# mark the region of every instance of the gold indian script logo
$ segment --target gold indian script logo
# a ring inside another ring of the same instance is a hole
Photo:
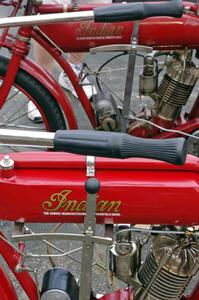
[[[80,22],[80,27],[76,29],[75,36],[76,34],[76,38],[80,40],[81,39],[107,39],[114,38],[121,39],[123,35],[124,27],[124,26],[112,24],[111,23],[95,24],[91,22],[82,22],[81,24]]]
[[[61,214],[65,215],[69,214],[78,215],[85,214],[87,201],[85,200],[72,200],[69,198],[69,194],[71,196],[72,191],[70,190],[64,190],[59,193],[55,193],[51,196],[49,200],[43,201],[42,206],[42,207],[46,213],[47,214]],[[117,201],[111,200],[111,201],[99,199],[99,195],[97,195],[96,214],[99,215],[120,215],[121,201]]]

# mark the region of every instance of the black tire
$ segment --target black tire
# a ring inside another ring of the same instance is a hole
[[[65,119],[61,110],[55,99],[49,91],[38,81],[25,71],[19,68],[13,87],[5,103],[0,112],[0,128],[4,128],[21,129],[41,130],[41,128],[45,126],[42,130],[50,131],[54,132],[59,129],[66,129],[66,124]],[[40,124],[35,124],[31,122],[28,118],[27,113],[27,104],[29,100],[32,100],[37,107],[40,112],[42,112],[45,117],[44,123]],[[0,56],[0,79],[2,80],[4,77],[8,68],[9,60],[8,58]],[[21,116],[16,117],[20,112]],[[24,129],[22,124],[25,124]],[[19,120],[21,122],[19,126]],[[21,104],[19,105],[20,100]]]

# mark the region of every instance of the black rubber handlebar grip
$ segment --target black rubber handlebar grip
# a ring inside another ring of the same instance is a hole
[[[130,21],[134,21],[144,19],[149,17],[162,16],[168,16],[178,18],[182,17],[183,9],[182,0],[173,0],[171,1],[166,1],[143,3],[144,2],[127,3],[109,6],[107,7],[99,7],[94,9],[94,22],[115,22]]]
[[[123,158],[136,157],[156,159],[168,162],[177,165],[181,165],[185,162],[187,149],[186,144],[186,140],[183,138],[176,138],[164,140],[148,139],[133,137],[124,133],[120,133],[80,130],[60,130],[56,132],[54,140],[54,147],[56,151],[63,151],[77,154],[116,158]]]

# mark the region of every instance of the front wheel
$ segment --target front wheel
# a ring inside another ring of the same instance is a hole
[[[6,101],[0,111],[0,128],[12,129],[48,131],[55,131],[59,129],[66,129],[66,123],[61,109],[52,95],[44,86],[29,74],[23,70],[19,69],[14,84],[11,89]],[[33,102],[39,111],[42,116],[42,122],[38,124],[33,123],[28,117],[28,106],[29,101]],[[4,57],[0,56],[0,86],[1,86],[9,64],[9,59]],[[1,152],[9,152],[24,151],[24,149],[17,147],[1,148]]]

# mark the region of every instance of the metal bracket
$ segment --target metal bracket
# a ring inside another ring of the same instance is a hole
[[[132,45],[130,44],[114,44],[116,45],[99,46],[100,47],[91,48],[89,51],[90,54],[94,54],[104,52],[130,52],[132,47]],[[153,51],[153,47],[145,46],[141,45],[137,45],[137,52],[145,53],[149,53]]]
[[[21,221],[17,221],[14,223],[13,234],[14,235],[24,235],[25,233],[24,221],[20,222]]]
[[[94,177],[95,175],[95,157],[93,156],[86,156],[86,176],[89,177]]]

